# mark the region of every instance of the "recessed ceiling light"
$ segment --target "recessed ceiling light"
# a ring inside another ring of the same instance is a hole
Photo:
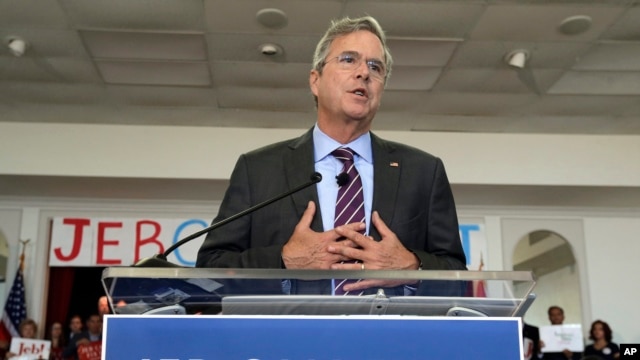
[[[256,14],[256,18],[259,23],[264,26],[271,29],[279,29],[285,27],[288,23],[288,19],[286,14],[281,10],[273,8],[266,8],[259,10]]]
[[[519,49],[520,50],[515,50],[509,53],[505,56],[505,60],[509,66],[521,69],[525,67],[530,55],[527,50]]]
[[[560,32],[566,35],[577,35],[586,32],[591,27],[592,21],[591,17],[584,15],[578,15],[565,18],[560,24],[558,28],[559,32]]]
[[[11,53],[12,54],[17,57],[21,57],[25,52],[28,46],[28,43],[23,39],[19,37],[15,36],[11,36],[7,37],[6,42],[8,48]]]
[[[271,56],[278,55],[282,54],[282,49],[279,45],[271,43],[266,43],[261,45],[260,45],[259,49],[262,54],[264,55]]]

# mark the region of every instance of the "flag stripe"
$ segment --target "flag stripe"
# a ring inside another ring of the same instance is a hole
[[[12,339],[10,338],[19,336],[18,330],[20,322],[21,322],[27,317],[24,282],[21,268],[19,267],[8,297],[5,306],[0,324],[0,339],[8,342]]]

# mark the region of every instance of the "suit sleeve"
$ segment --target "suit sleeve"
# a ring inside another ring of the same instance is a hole
[[[435,165],[432,182],[432,187],[428,201],[426,241],[425,249],[411,249],[421,260],[423,270],[466,270],[466,259],[460,239],[456,208],[451,188],[442,161],[438,158]]]
[[[243,268],[280,268],[282,246],[281,242],[265,240],[257,244],[255,238],[261,235],[254,232],[260,232],[259,227],[252,227],[253,213],[239,218],[212,231],[207,235],[198,253],[196,267]],[[213,221],[215,223],[247,209],[254,204],[252,191],[258,188],[260,181],[259,176],[251,176],[246,155],[241,155],[231,175],[229,187],[220,206],[219,213]]]

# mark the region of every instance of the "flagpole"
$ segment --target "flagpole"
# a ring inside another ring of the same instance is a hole
[[[24,271],[24,267],[25,251],[27,243],[30,242],[30,239],[26,239],[28,240],[19,240],[22,246],[21,253],[19,259],[19,267],[20,271]]]

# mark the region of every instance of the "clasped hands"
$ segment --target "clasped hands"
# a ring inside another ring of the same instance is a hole
[[[289,269],[378,270],[416,270],[419,266],[419,261],[413,253],[405,248],[395,234],[387,226],[381,218],[377,211],[373,212],[371,219],[373,225],[381,236],[381,240],[377,241],[370,237],[361,233],[365,228],[365,224],[360,222],[347,224],[324,232],[317,232],[311,229],[311,225],[316,209],[315,202],[309,202],[305,211],[288,242],[283,246],[282,257],[285,267]],[[344,291],[356,291],[374,287],[390,287],[412,283],[407,281],[397,280],[387,280],[363,279],[362,281],[344,286]],[[349,262],[357,259],[358,263]]]

